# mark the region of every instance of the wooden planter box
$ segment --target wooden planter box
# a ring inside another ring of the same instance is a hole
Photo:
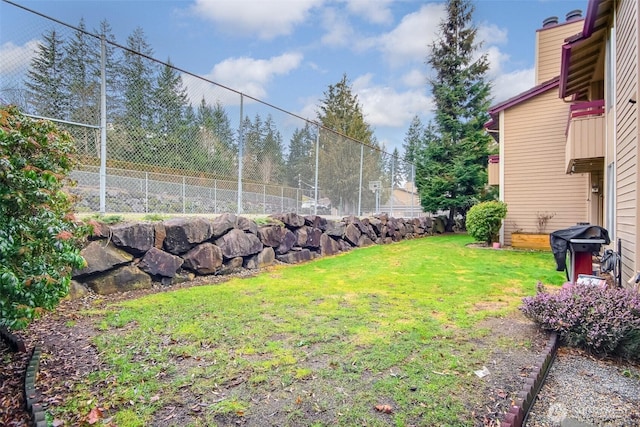
[[[529,249],[538,250],[551,251],[550,243],[549,238],[549,234],[527,233],[512,233],[512,247],[519,249]]]

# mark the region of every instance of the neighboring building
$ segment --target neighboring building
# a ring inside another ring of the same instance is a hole
[[[499,144],[499,157],[492,156],[489,161],[490,184],[499,184],[500,199],[508,205],[508,211],[500,237],[501,244],[508,246],[512,244],[511,236],[513,232],[547,233],[582,222],[598,223],[598,219],[591,216],[589,207],[599,196],[590,192],[588,172],[567,174],[565,159],[565,134],[570,105],[558,97],[560,66],[560,51],[565,39],[578,33],[583,25],[580,13],[573,11],[567,15],[567,21],[562,23],[552,18],[545,20],[543,27],[536,32],[536,57],[535,66],[536,86],[525,92],[492,107],[489,112],[492,119],[487,125],[488,130]],[[543,216],[549,217],[544,230],[539,229],[539,219]]]
[[[604,227],[608,230],[613,242],[620,240],[622,261],[622,283],[636,278],[640,269],[640,249],[637,244],[640,233],[640,219],[637,212],[640,207],[640,183],[637,178],[640,168],[640,157],[638,151],[638,141],[640,134],[638,103],[639,92],[638,75],[640,68],[640,7],[637,0],[589,0],[582,31],[568,40],[561,50],[561,70],[559,84],[559,94],[562,99],[572,99],[574,111],[583,111],[583,115],[574,117],[570,120],[567,141],[567,166],[569,170],[589,172],[592,177],[591,188],[603,197],[603,212],[596,212],[603,217]]]
[[[622,282],[634,282],[640,270],[640,219],[638,212],[640,205],[640,154],[637,147],[640,134],[640,115],[638,111],[640,59],[640,7],[637,0],[589,0],[584,20],[543,27],[537,34],[536,87],[490,109],[492,119],[486,126],[500,144],[498,180],[501,200],[507,202],[509,211],[503,230],[503,242],[509,245],[511,233],[517,228],[534,231],[535,212],[545,211],[557,213],[550,221],[547,232],[583,221],[606,227],[612,240],[613,249],[617,249],[617,241],[621,244]]]

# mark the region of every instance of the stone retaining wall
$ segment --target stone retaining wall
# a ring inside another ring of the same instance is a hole
[[[266,224],[259,224],[250,219],[232,214],[224,214],[214,219],[198,218],[175,218],[159,222],[143,222],[111,225],[93,222],[94,232],[81,254],[88,263],[85,268],[73,271],[73,291],[81,291],[87,287],[99,294],[107,294],[151,287],[154,282],[169,285],[191,280],[197,276],[230,274],[246,269],[257,269],[273,264],[276,260],[292,264],[375,244],[384,244],[432,234],[434,230],[431,218],[400,219],[381,215],[370,218],[347,217],[339,221],[313,215],[304,217],[294,213],[269,216]]]

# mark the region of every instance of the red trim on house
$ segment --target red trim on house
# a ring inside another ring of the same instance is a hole
[[[565,136],[568,135],[569,127],[572,119],[580,117],[591,116],[595,116],[604,114],[605,110],[605,102],[602,98],[602,100],[598,100],[586,102],[579,102],[571,105],[569,109],[569,119],[567,120],[567,124],[565,132]]]
[[[496,130],[499,126],[498,113],[528,100],[557,87],[559,83],[559,77],[555,77],[513,97],[495,105],[489,108],[489,112],[491,119],[484,124],[485,129]]]
[[[603,0],[590,0],[587,6],[587,10],[585,18],[583,30],[582,32],[583,38],[589,38],[593,33],[595,28],[595,24],[597,16],[598,8],[600,4]]]
[[[499,155],[489,155],[488,158],[488,163],[490,164],[494,164],[499,163]]]
[[[586,15],[584,21],[583,31],[565,40],[566,44],[562,45],[561,60],[561,65],[559,89],[560,98],[564,98],[568,95],[566,91],[572,47],[589,38],[593,34],[597,17],[598,7],[603,0],[589,0]]]
[[[555,77],[532,88],[496,105],[489,108],[489,113],[494,121],[496,119],[493,116],[501,111],[505,110],[530,99],[545,92],[558,86],[559,78]]]

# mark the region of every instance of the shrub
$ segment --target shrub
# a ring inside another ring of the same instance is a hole
[[[85,262],[79,254],[79,237],[85,230],[75,224],[71,211],[72,199],[62,188],[73,165],[74,145],[68,133],[59,131],[55,125],[48,121],[31,119],[23,115],[14,107],[0,107],[0,324],[15,329],[23,327],[45,309],[52,309],[68,291],[72,267],[81,267]]]
[[[640,347],[640,294],[632,290],[576,284],[577,285],[565,285],[558,293],[547,293],[542,285],[538,285],[538,293],[534,296],[524,298],[521,309],[525,315],[536,322],[544,329],[557,332],[562,340],[568,345],[583,348],[598,354],[614,354],[629,358],[640,358],[638,351]]]
[[[506,216],[507,212],[507,205],[499,201],[490,201],[477,204],[470,208],[467,214],[466,221],[467,232],[476,240],[485,242],[489,245],[498,239],[498,234],[503,220]]]

